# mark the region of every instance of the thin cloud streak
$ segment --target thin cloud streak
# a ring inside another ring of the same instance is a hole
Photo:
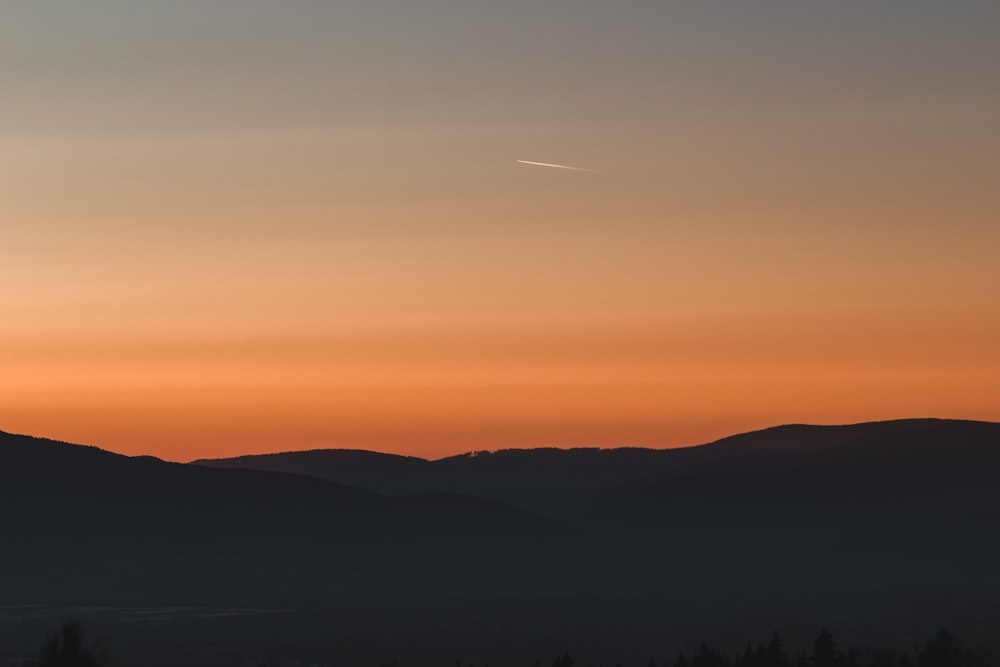
[[[556,164],[539,162],[520,160],[516,160],[517,163],[529,165],[553,168],[584,172],[593,172],[594,170],[586,168],[578,167]]]

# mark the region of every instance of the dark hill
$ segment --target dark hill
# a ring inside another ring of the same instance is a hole
[[[0,552],[0,582],[10,601],[98,599],[102,601],[184,599],[239,601],[320,599],[332,592],[357,594],[356,575],[386,566],[396,572],[402,565],[416,577],[448,575],[459,581],[465,572],[482,570],[467,551],[453,548],[459,542],[515,569],[536,567],[537,558],[514,547],[527,542],[571,539],[566,530],[541,517],[490,499],[427,494],[392,498],[308,476],[237,469],[219,469],[170,463],[150,457],[127,457],[89,447],[0,433],[0,509],[4,547]]]
[[[687,562],[688,572],[716,573],[731,597],[759,604],[770,587],[773,601],[802,595],[825,601],[830,614],[861,615],[855,605],[865,599],[869,610],[921,609],[928,604],[945,610],[977,599],[981,604],[1000,590],[1000,472],[1000,424],[960,421],[912,420],[841,427],[785,427],[730,439],[701,448],[711,453],[758,451],[763,459],[737,465],[701,465],[642,484],[609,486],[590,497],[587,506],[602,519],[609,533],[653,536],[648,548],[666,562]]]
[[[191,464],[217,468],[234,468],[311,475],[339,483],[356,485],[382,493],[410,493],[419,491],[436,490],[434,485],[428,485],[420,482],[421,477],[429,472],[430,462],[421,458],[380,453],[362,450],[336,449],[320,449],[257,455],[248,455],[223,459],[205,459],[192,462]]]
[[[904,643],[945,623],[971,640],[991,641],[1000,613],[1000,424],[941,420],[908,420],[843,426],[782,426],[680,450],[509,450],[430,461],[356,452],[306,452],[184,465],[15,436],[0,435],[1,589],[10,603],[143,601],[227,604],[261,603],[320,610],[338,623],[333,630],[319,620],[310,632],[365,648],[355,655],[386,657],[426,649],[430,665],[454,661],[456,645],[485,658],[501,647],[526,665],[539,653],[616,638],[605,656],[662,641],[668,632],[765,634],[778,627],[834,625]],[[277,642],[302,630],[298,618],[263,629]],[[545,514],[574,522],[584,533],[570,532]],[[243,465],[284,471],[248,470]]]
[[[904,450],[921,438],[933,455],[947,456],[948,448],[970,429],[978,428],[992,434],[1000,425],[956,420],[912,419],[838,426],[786,425],[728,437],[702,446],[662,450],[642,448],[511,449],[470,453],[432,461],[416,458],[347,450],[319,450],[194,461],[196,465],[223,468],[240,468],[308,474],[338,483],[368,488],[382,493],[447,492],[486,496],[536,510],[571,517],[581,495],[607,487],[637,487],[678,476],[794,468],[826,451],[855,448],[883,452],[898,449],[901,456],[913,456],[913,452]]]
[[[599,574],[591,579],[594,590],[628,589],[720,606],[748,611],[833,600],[823,607],[847,614],[861,600],[866,614],[878,608],[900,611],[916,591],[946,608],[960,600],[985,600],[986,591],[1000,591],[1000,573],[993,565],[1000,557],[1000,424],[952,420],[920,419],[837,426],[788,425],[730,437],[698,447],[662,451],[641,449],[505,450],[409,464],[404,478],[369,467],[362,482],[386,490],[421,489],[468,493],[503,499],[577,523],[595,535],[588,556]],[[314,474],[342,481],[351,480],[352,466],[335,456],[325,460],[303,455],[298,464],[318,463]]]
[[[676,454],[670,451],[635,448],[608,449],[588,448],[563,449],[543,448],[539,449],[513,449],[465,454],[432,461],[422,459],[348,450],[317,450],[194,461],[193,465],[221,468],[233,468],[288,472],[309,475],[342,484],[354,485],[391,495],[439,492],[487,497],[560,518],[572,518],[578,492],[620,482],[652,478],[658,471],[671,469]]]

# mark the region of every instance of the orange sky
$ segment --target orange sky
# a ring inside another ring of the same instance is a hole
[[[1000,420],[1000,49],[990,33],[999,11],[970,1],[938,9],[922,2],[906,4],[906,22],[861,2],[809,9],[782,2],[759,9],[683,8],[632,0],[611,9],[586,0],[572,5],[572,22],[551,6],[474,7],[427,0],[377,10],[362,2],[280,9],[258,2],[174,3],[155,8],[108,0],[91,9],[17,6],[0,23],[0,84],[7,93],[0,121],[0,428],[178,460],[295,448],[358,447],[435,457],[482,447],[680,445],[783,422],[839,423],[920,415]],[[570,172],[516,164],[518,159],[585,166],[594,172]]]

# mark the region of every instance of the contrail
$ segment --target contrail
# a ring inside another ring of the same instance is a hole
[[[593,172],[592,169],[556,164],[521,160],[516,160],[517,163],[545,167],[584,172]]]

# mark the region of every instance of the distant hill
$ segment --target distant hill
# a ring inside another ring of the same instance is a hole
[[[306,452],[195,462],[200,465],[294,471],[390,493],[436,490],[478,495],[508,502],[573,523],[596,537],[593,556],[606,559],[609,551],[624,554],[628,575],[611,577],[620,584],[669,589],[682,597],[699,580],[704,597],[720,591],[720,603],[736,590],[751,608],[764,592],[762,581],[783,581],[793,590],[860,599],[881,590],[883,601],[909,595],[917,581],[926,595],[953,595],[969,586],[1000,591],[1000,571],[990,565],[1000,554],[1000,424],[958,420],[912,419],[837,426],[786,425],[733,436],[700,446],[669,450],[634,449],[527,449],[468,454],[433,461],[332,451]]]
[[[405,493],[438,488],[420,481],[420,476],[429,472],[432,463],[421,458],[350,449],[318,449],[313,450],[242,456],[222,459],[204,459],[193,461],[192,464],[217,468],[233,468],[309,475],[340,483],[349,483],[383,493]]]
[[[349,588],[343,581],[348,572],[373,569],[386,561],[420,570],[420,562],[437,572],[445,564],[456,577],[471,559],[454,545],[455,539],[504,563],[525,563],[532,559],[510,545],[567,537],[567,530],[540,516],[485,498],[433,493],[394,498],[308,476],[235,469],[224,470],[165,462],[152,457],[128,457],[93,448],[0,432],[0,512],[4,547],[0,551],[0,585],[10,601],[101,599],[109,602],[135,598],[145,600],[192,596],[199,599],[295,599]],[[405,563],[395,563],[403,552]]]
[[[900,455],[912,455],[905,449],[921,437],[941,456],[947,456],[949,444],[973,427],[991,435],[1000,431],[1000,424],[939,419],[911,419],[837,426],[787,425],[732,436],[700,446],[671,449],[626,448],[514,449],[470,453],[432,461],[424,459],[353,450],[313,450],[193,461],[194,465],[302,474],[391,494],[438,491],[487,496],[526,507],[559,513],[578,502],[579,493],[620,485],[635,486],[684,475],[775,469],[798,466],[805,457],[815,456],[824,451],[859,447],[874,451],[900,449]]]
[[[727,438],[701,446],[674,450],[625,449],[507,450],[428,460],[357,451],[322,450],[180,464],[0,433],[0,590],[9,604],[157,604],[272,605],[279,608],[321,610],[342,628],[330,636],[356,647],[411,647],[421,644],[436,657],[428,665],[454,659],[453,646],[500,648],[529,665],[542,638],[567,638],[562,647],[596,641],[606,629],[620,644],[606,648],[609,656],[660,640],[666,628],[685,628],[685,637],[704,632],[765,634],[776,627],[829,625],[906,642],[945,623],[972,641],[993,641],[1000,614],[1000,423],[922,419],[837,426],[788,425]],[[299,620],[277,621],[260,630],[277,642],[300,631]]]
[[[827,439],[820,448],[788,448],[768,455],[766,464],[716,470],[710,467],[693,469],[684,474],[666,476],[642,485],[604,489],[605,501],[626,502],[630,512],[657,512],[657,508],[670,507],[673,511],[696,502],[703,506],[725,506],[729,512],[764,505],[771,517],[822,509],[840,515],[853,512],[861,517],[897,520],[887,529],[896,529],[899,520],[917,519],[923,523],[936,516],[953,525],[969,517],[988,518],[1000,510],[1000,424],[965,421],[923,420],[840,428],[837,439]],[[736,450],[739,441],[734,439],[717,443]],[[987,531],[975,536],[986,541],[994,531]],[[789,433],[779,428],[781,437]]]

